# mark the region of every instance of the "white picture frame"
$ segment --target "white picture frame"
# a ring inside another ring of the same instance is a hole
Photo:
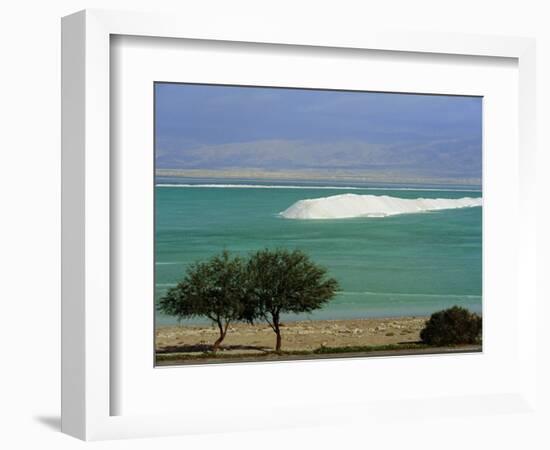
[[[521,298],[517,305],[518,351],[519,370],[512,389],[484,396],[479,392],[463,398],[434,396],[443,414],[447,411],[467,415],[471,413],[472,402],[487,415],[498,412],[503,405],[519,414],[535,408],[536,390],[536,328],[532,326],[536,299],[534,274],[535,242],[534,187],[529,179],[535,170],[535,44],[533,39],[428,33],[424,34],[377,30],[314,34],[298,30],[284,30],[257,23],[235,29],[228,23],[195,23],[192,17],[176,17],[168,15],[89,10],[65,17],[62,23],[62,108],[62,172],[62,430],[66,433],[87,440],[156,436],[226,430],[230,431],[328,423],[355,418],[371,419],[378,414],[385,414],[391,421],[390,407],[379,400],[371,404],[364,400],[326,405],[309,403],[300,406],[279,404],[275,420],[270,420],[269,411],[258,411],[245,421],[229,420],[214,422],[195,404],[186,405],[180,412],[146,414],[113,414],[113,396],[120,387],[113,378],[113,337],[117,335],[117,325],[112,319],[111,298],[115,281],[111,279],[112,215],[111,186],[118,182],[111,168],[110,148],[112,144],[110,113],[113,99],[110,89],[111,39],[113,35],[169,38],[261,44],[278,44],[298,46],[307,52],[309,48],[329,48],[335,52],[356,49],[406,53],[426,56],[440,54],[517,59],[519,90],[518,104],[519,176],[514,187],[518,202],[516,235],[512,239],[516,254],[517,276],[514,281]],[[422,411],[425,406],[419,399],[400,397],[391,401],[408,401],[410,411]],[[272,365],[264,367],[263,371],[279,370]]]

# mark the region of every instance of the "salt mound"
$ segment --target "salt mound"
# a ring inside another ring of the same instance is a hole
[[[348,194],[343,194],[313,199],[307,199],[298,201],[279,214],[283,217],[289,219],[338,219],[362,217],[383,217],[401,214],[408,214],[439,210],[482,206],[482,198],[474,198],[466,197],[458,199],[434,198],[425,198],[409,199],[387,196]]]

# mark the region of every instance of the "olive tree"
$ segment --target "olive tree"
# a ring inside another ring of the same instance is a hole
[[[211,320],[219,329],[219,336],[213,345],[212,349],[215,353],[226,336],[230,323],[238,320],[243,316],[246,294],[247,278],[245,270],[245,264],[240,257],[232,257],[225,250],[221,255],[217,255],[204,262],[197,262],[191,265],[186,272],[184,279],[171,289],[160,300],[158,309],[166,314],[176,316],[180,319],[196,317],[205,317]]]
[[[333,297],[339,285],[336,280],[327,276],[327,270],[311,261],[306,254],[298,250],[291,251],[283,249],[273,250],[264,249],[251,255],[247,265],[248,281],[249,285],[246,309],[242,317],[251,322],[259,318],[268,323],[276,335],[275,351],[280,352],[281,348],[281,313],[303,313],[313,311],[321,307]]]

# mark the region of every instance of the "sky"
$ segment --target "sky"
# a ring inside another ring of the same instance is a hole
[[[481,180],[482,102],[481,97],[471,97],[271,88],[155,83],[155,151],[157,168],[217,170],[261,169],[268,171],[302,170],[371,172],[390,173],[393,178],[406,177],[445,177],[459,181],[463,179]]]

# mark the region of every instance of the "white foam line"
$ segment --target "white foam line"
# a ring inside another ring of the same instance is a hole
[[[481,295],[467,294],[443,294],[413,293],[396,293],[390,292],[354,291],[338,291],[337,293],[341,295],[357,296],[364,295],[368,296],[371,295],[387,296],[404,297],[423,297],[446,298],[459,298],[472,299],[481,298]]]
[[[444,294],[422,293],[405,293],[383,292],[361,291],[337,291],[337,295],[352,296],[381,296],[404,297],[413,297],[446,298],[469,299],[479,299],[483,297],[481,295],[467,294]],[[155,287],[173,287],[177,286],[177,283],[157,283]],[[353,302],[348,304],[354,304]]]
[[[427,191],[450,192],[481,192],[481,190],[475,189],[424,188],[402,187],[368,187],[346,186],[313,186],[285,185],[265,185],[243,184],[171,184],[161,183],[154,186],[161,188],[169,187],[188,188],[229,188],[252,189],[315,189],[338,190],[363,190],[416,191]]]

